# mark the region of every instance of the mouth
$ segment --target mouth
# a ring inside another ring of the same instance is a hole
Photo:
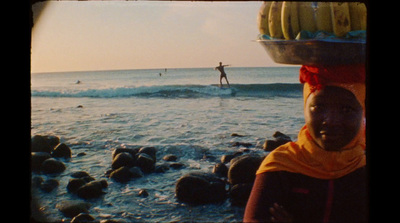
[[[327,131],[324,130],[320,131],[320,134],[323,141],[328,142],[335,142],[339,141],[342,137],[342,135],[340,134],[334,133]]]

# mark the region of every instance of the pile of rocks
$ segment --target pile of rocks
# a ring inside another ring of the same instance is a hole
[[[104,179],[100,180],[96,180],[87,173],[88,172],[83,171],[79,171],[71,174],[72,179],[70,179],[68,184],[67,187],[67,191],[73,194],[75,194],[81,198],[88,199],[95,198],[99,197],[104,194],[103,189],[108,187],[108,182]]]
[[[157,149],[154,147],[148,147],[135,146],[131,147],[117,148],[112,152],[113,160],[111,166],[111,170],[107,171],[106,176],[118,182],[124,183],[129,181],[133,179],[142,177],[146,174],[153,173],[163,173],[171,168],[175,169],[179,169],[185,167],[184,163],[176,162],[178,157],[170,154],[163,157],[163,161],[169,163],[162,163],[157,166],[157,157],[156,159]]]
[[[245,154],[242,152],[236,152],[236,153],[224,155],[221,158],[221,162],[216,164],[213,169],[212,173],[198,172],[192,172],[185,175],[178,179],[175,189],[175,193],[178,200],[186,203],[195,204],[193,205],[200,204],[222,202],[227,198],[229,198],[232,204],[238,206],[245,206],[250,195],[256,175],[258,169],[265,156],[253,153]],[[291,141],[290,137],[280,132],[275,132],[273,140],[266,139],[263,149],[266,151],[271,151],[279,146]],[[240,143],[240,146],[248,147],[251,144],[246,144]],[[237,146],[237,143],[236,143],[231,146]],[[228,186],[229,190],[224,189]],[[249,150],[244,151],[249,152]]]
[[[244,206],[248,199],[255,178],[255,174],[264,157],[254,154],[247,154],[238,153],[230,155],[225,155],[221,157],[221,162],[215,165],[212,173],[198,172],[192,172],[183,176],[177,181],[175,191],[178,200],[186,203],[195,204],[193,205],[201,204],[222,202],[229,197],[233,205]],[[229,190],[226,190],[227,185],[229,185]]]
[[[55,136],[47,136],[35,135],[31,140],[31,167],[32,171],[36,172],[40,172],[44,174],[55,174],[63,172],[66,168],[63,162],[57,158],[67,158],[67,159],[71,158],[71,150],[66,144],[60,143],[60,139]]]
[[[62,173],[66,168],[65,164],[59,158],[63,158],[67,159],[71,158],[71,150],[65,143],[60,143],[60,139],[55,136],[46,136],[36,135],[31,138],[31,171],[48,175],[57,174]],[[31,186],[38,187],[45,192],[50,192],[58,186],[59,182],[55,179],[49,179],[44,181],[42,177],[37,176],[32,179],[33,184]]]

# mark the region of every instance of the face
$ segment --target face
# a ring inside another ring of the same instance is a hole
[[[321,148],[330,151],[337,151],[345,146],[357,135],[361,125],[363,111],[361,106],[354,95],[349,91],[339,87],[327,86],[321,90],[311,93],[306,102],[305,109],[305,119],[307,127],[312,137]]]

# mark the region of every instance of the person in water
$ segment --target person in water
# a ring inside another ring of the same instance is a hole
[[[224,70],[224,68],[225,66],[229,66],[231,65],[222,65],[222,62],[219,62],[219,66],[215,67],[214,70],[219,70],[220,72],[220,87],[222,87],[222,78],[226,78],[225,79],[228,85],[228,87],[230,87],[229,80],[228,82],[227,76]]]
[[[365,144],[365,65],[345,65],[327,67],[313,66],[302,66],[300,70],[300,82],[305,84],[303,92],[305,125],[301,128],[296,142],[290,142],[279,147],[267,155],[257,171],[255,180],[245,211],[244,222],[368,222],[368,209]]]

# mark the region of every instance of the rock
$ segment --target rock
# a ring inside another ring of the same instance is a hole
[[[96,179],[90,176],[85,176],[80,178],[81,179],[82,179],[87,183],[95,180]]]
[[[232,187],[229,194],[230,196],[230,200],[232,204],[232,205],[241,206],[246,206],[248,200],[253,186],[253,183],[248,183],[246,184],[237,184]]]
[[[157,173],[164,173],[168,170],[170,169],[169,165],[165,163],[164,164],[158,165],[156,167],[154,172]]]
[[[278,140],[292,141],[290,137],[278,131],[276,131],[273,135],[273,137],[277,139]]]
[[[282,145],[292,141],[290,137],[278,131],[276,131],[273,135],[273,136],[275,139],[274,140],[270,140],[268,139],[264,142],[263,147],[264,150],[267,151],[272,151],[278,147]]]
[[[170,162],[171,160],[173,162],[177,160],[179,158],[177,156],[170,154],[166,155],[163,157],[163,160]]]
[[[70,223],[78,223],[93,222],[95,219],[90,215],[86,213],[81,213],[79,214],[72,219]]]
[[[76,178],[74,179],[70,179],[68,184],[67,187],[68,192],[72,193],[76,193],[80,187],[81,187],[87,183],[86,181],[81,178],[76,179]]]
[[[128,170],[132,173],[132,176],[130,177],[135,178],[139,178],[144,176],[144,175],[141,169],[140,168],[135,166],[136,167],[132,167]]]
[[[275,140],[267,140],[269,139],[265,140],[264,144],[263,145],[263,149],[266,151],[272,151],[281,145],[280,143]]]
[[[133,176],[133,175],[129,168],[125,166],[124,166],[115,170],[110,174],[110,178],[118,182],[128,182]]]
[[[213,173],[220,177],[225,177],[226,179],[228,171],[228,167],[223,163],[216,163],[218,164],[214,165],[212,172]]]
[[[47,159],[51,158],[51,155],[49,153],[45,152],[31,152],[31,170],[34,171],[40,171],[41,166],[43,162]]]
[[[241,135],[237,133],[233,133],[232,132],[231,137],[244,137],[244,135]]]
[[[237,153],[224,155],[221,158],[221,162],[223,163],[227,163],[231,161],[234,158],[239,156],[243,154],[242,152],[235,152]]]
[[[155,161],[151,156],[146,153],[142,153],[140,152],[137,154],[136,165],[141,168],[141,170],[145,173],[150,173],[154,171],[155,169]],[[147,148],[152,148],[150,147],[144,147]]]
[[[41,166],[41,171],[45,174],[54,174],[63,172],[66,168],[64,164],[64,163],[53,158],[49,158],[44,161]]]
[[[228,179],[229,183],[233,185],[241,183],[253,183],[255,179],[255,174],[259,167],[263,159],[264,158],[259,156],[253,155],[242,155],[231,160],[230,163],[230,167],[228,171]]]
[[[44,181],[42,177],[38,176],[33,176],[31,182],[32,182],[31,185],[33,187],[40,187],[43,181]]]
[[[205,204],[209,203],[222,202],[226,197],[225,182],[214,175],[209,173],[197,172],[193,172],[187,174],[183,176],[177,181],[175,191],[178,200],[182,202],[193,204]]]
[[[107,184],[107,182],[97,181],[92,181],[88,183],[87,183],[79,188],[77,191],[77,195],[82,198],[87,199],[96,198],[106,193],[102,191],[103,187]]]
[[[236,147],[240,147],[240,146],[248,148],[248,147],[252,147],[253,145],[254,144],[243,142],[235,142],[230,144],[232,145],[230,146]]]
[[[54,149],[51,155],[54,157],[63,158],[71,158],[71,150],[66,144],[62,143],[59,143]]]
[[[156,160],[156,155],[157,149],[154,147],[142,147],[141,149],[140,147],[139,153],[144,153],[150,156],[154,161],[155,164]]]
[[[118,155],[118,154],[123,152],[128,153],[133,157],[135,157],[138,152],[140,148],[141,147],[136,147],[138,148],[118,148],[113,151],[112,155],[113,159]]]
[[[56,205],[56,208],[60,210],[63,214],[66,217],[71,218],[76,216],[81,213],[88,213],[88,209],[91,207],[90,203],[78,201],[62,201]]]
[[[42,191],[46,192],[50,192],[56,188],[59,184],[60,183],[56,180],[54,179],[51,179],[47,180],[41,183],[40,188]]]
[[[51,153],[52,149],[52,148],[48,142],[47,138],[43,136],[39,135],[35,135],[31,140],[31,152],[44,152]]]
[[[59,137],[55,136],[46,136],[45,139],[46,137],[47,141],[51,148],[55,148],[60,142],[60,141]]]
[[[185,164],[177,162],[173,162],[175,163],[170,163],[169,166],[170,168],[175,169],[180,169],[185,167]]]
[[[81,152],[77,154],[77,157],[79,157],[87,155],[85,152]]]
[[[70,175],[70,176],[74,178],[79,178],[91,176],[85,171],[78,171],[73,173]]]
[[[123,166],[131,167],[134,166],[135,162],[134,158],[129,153],[125,152],[121,152],[116,155],[112,162],[112,165],[111,165],[113,169],[117,169]]]
[[[138,192],[138,196],[144,198],[148,197],[149,195],[148,191],[144,189],[142,189]]]

